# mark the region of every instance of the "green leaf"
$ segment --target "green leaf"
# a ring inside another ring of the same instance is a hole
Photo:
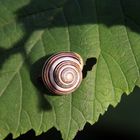
[[[61,131],[63,140],[72,140],[76,134],[78,130],[82,130],[86,122],[93,124],[98,120],[100,114],[104,114],[110,104],[111,105],[116,106],[120,99],[122,94],[125,93],[129,94],[133,89],[136,84],[139,85],[140,56],[140,34],[140,22],[139,18],[140,0],[107,0],[38,0],[0,0],[0,139],[5,138],[7,134],[12,133],[14,138],[26,132],[31,129],[34,129],[37,135],[48,130],[54,126]],[[93,66],[91,71],[85,71],[85,76],[79,89],[70,95],[64,96],[53,96],[49,95],[40,80],[40,75],[43,63],[48,56],[60,51],[73,51],[79,53],[83,58],[85,63],[93,58],[97,58],[97,63]]]

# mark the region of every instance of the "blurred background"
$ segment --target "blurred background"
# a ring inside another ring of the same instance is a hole
[[[107,112],[102,116],[100,116],[99,121],[95,124],[92,126],[88,124],[87,123],[83,131],[78,132],[74,140],[97,140],[101,139],[116,140],[140,140],[140,88],[138,88],[136,87],[133,93],[128,96],[127,95],[123,95],[121,101],[116,108],[114,108],[110,106]],[[15,140],[32,140],[30,139],[37,140],[62,140],[60,132],[59,132],[54,128],[53,128],[46,133],[41,134],[40,136],[35,136],[35,134],[33,130],[31,130],[25,134],[20,136]],[[12,140],[12,136],[10,133],[5,140]]]

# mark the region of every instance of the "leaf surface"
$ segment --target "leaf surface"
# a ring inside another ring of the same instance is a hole
[[[140,67],[140,34],[140,26],[139,14],[140,4],[139,0],[120,0],[116,1],[112,0],[105,1],[105,0],[48,0],[13,0],[0,0],[0,139],[3,139],[8,133],[12,133],[15,138],[31,129],[34,129],[37,135],[48,130],[54,126],[61,131],[63,140],[72,140],[76,134],[78,130],[82,130],[86,122],[93,124],[98,120],[100,114],[104,114],[110,104],[111,105],[116,106],[120,100],[122,94],[125,93],[129,94],[134,89],[135,85],[139,85]],[[85,71],[85,76],[79,89],[72,94],[65,96],[53,96],[49,95],[41,82],[40,77],[42,67],[47,57],[59,51],[73,51],[79,53],[87,66],[87,60],[94,60],[91,58],[96,58],[97,62],[90,71]]]

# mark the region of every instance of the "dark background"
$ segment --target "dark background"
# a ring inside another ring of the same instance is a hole
[[[88,124],[87,123],[83,131],[78,132],[74,140],[97,140],[101,139],[116,140],[140,140],[140,89],[136,87],[133,93],[128,96],[124,95],[123,94],[122,99],[121,101],[116,108],[114,108],[110,106],[107,112],[102,116],[100,116],[99,121],[95,124],[92,126]],[[32,130],[31,130],[25,134],[20,136],[15,140],[32,140],[30,139],[37,140],[61,140],[61,134],[54,128],[53,128],[47,132],[42,134],[39,136],[35,136],[35,132]],[[12,136],[10,133],[5,140],[12,140]]]

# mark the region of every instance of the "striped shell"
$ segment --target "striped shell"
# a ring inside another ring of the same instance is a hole
[[[42,72],[42,78],[45,85],[52,93],[61,95],[65,95],[73,92],[79,87],[82,80],[82,76],[83,62],[82,58],[77,53],[71,52],[62,52],[54,55],[49,58],[44,65]]]

